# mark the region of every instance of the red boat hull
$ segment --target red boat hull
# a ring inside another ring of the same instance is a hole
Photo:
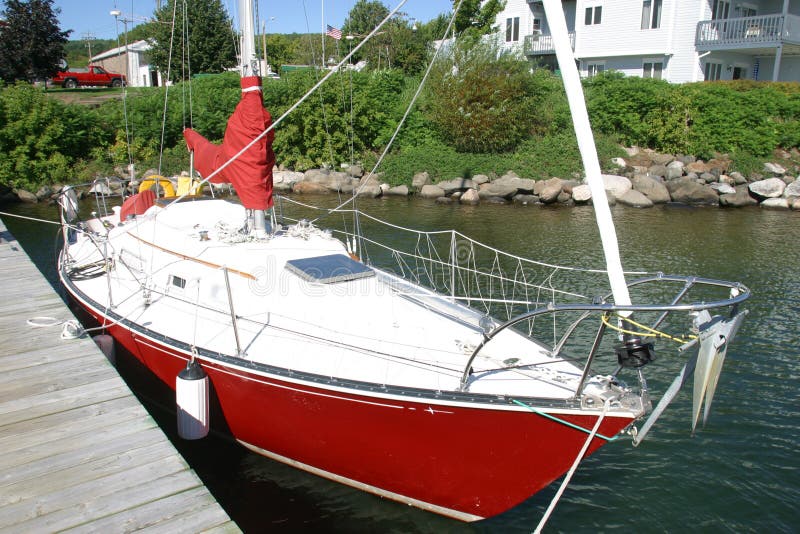
[[[493,516],[511,509],[567,472],[596,422],[598,415],[554,414],[560,419],[584,428],[586,432],[505,403],[494,406],[411,398],[367,393],[313,384],[201,357],[197,358],[208,375],[227,425],[235,438],[261,453],[319,474],[372,492],[462,520],[473,520]],[[118,324],[108,328],[110,334],[173,390],[178,372],[185,367],[189,354]],[[598,433],[612,437],[631,423],[633,418],[608,415]],[[105,317],[73,295],[82,307],[102,323]],[[592,453],[606,442],[596,436],[587,452]]]

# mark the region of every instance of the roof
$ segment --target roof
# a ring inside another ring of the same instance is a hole
[[[145,40],[141,40],[129,44],[127,46],[122,46],[114,48],[96,55],[91,58],[91,61],[96,61],[112,57],[121,55],[129,51],[134,52],[145,52],[151,49],[151,44]]]

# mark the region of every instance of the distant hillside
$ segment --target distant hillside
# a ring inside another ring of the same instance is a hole
[[[65,46],[66,60],[70,68],[81,67],[87,66],[89,59],[89,42],[81,40],[68,41]],[[96,39],[91,41],[91,51],[94,56],[103,51],[116,47],[116,40],[106,39]]]

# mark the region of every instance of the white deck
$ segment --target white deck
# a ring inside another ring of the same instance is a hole
[[[177,204],[154,218],[146,216],[110,231],[107,248],[116,260],[110,283],[114,312],[162,334],[208,350],[233,355],[237,354],[222,264],[228,267],[243,357],[261,363],[322,375],[382,384],[448,391],[456,390],[469,357],[482,338],[478,313],[380,271],[370,278],[326,284],[308,282],[284,268],[290,259],[347,253],[342,243],[319,230],[284,232],[262,242],[227,243],[217,224],[220,220],[230,227],[241,225],[244,215],[242,207],[219,200]],[[470,392],[562,399],[573,397],[582,371],[570,363],[551,359],[544,348],[508,329],[489,344],[474,363]],[[104,276],[75,284],[101,306],[108,306],[109,287]],[[80,238],[69,250],[77,266],[100,259],[98,248]],[[142,287],[151,287],[151,304],[145,305]],[[173,275],[185,280],[184,288],[174,285]],[[208,232],[209,240],[201,240],[200,231]]]

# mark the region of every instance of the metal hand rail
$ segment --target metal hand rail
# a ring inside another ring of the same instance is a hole
[[[484,339],[475,349],[467,362],[460,381],[460,390],[465,392],[473,363],[482,349],[501,332],[514,325],[541,315],[563,312],[586,312],[576,322],[574,326],[592,313],[637,312],[665,312],[656,322],[661,323],[668,313],[678,311],[690,312],[728,307],[734,307],[748,299],[751,295],[750,289],[739,283],[720,280],[685,276],[666,275],[660,274],[631,281],[627,285],[631,287],[652,282],[685,282],[684,286],[671,304],[659,305],[619,305],[603,301],[589,304],[560,304],[548,303],[546,307],[541,307],[513,318],[499,325],[491,331],[484,334]],[[678,301],[687,293],[689,288],[697,285],[727,287],[732,291],[732,296],[727,299],[705,302],[679,304]],[[596,338],[588,358],[590,362],[599,344],[600,332]],[[570,328],[557,346],[562,347],[568,336],[574,332],[574,328]],[[581,390],[588,368],[588,361],[583,377],[576,391]]]

